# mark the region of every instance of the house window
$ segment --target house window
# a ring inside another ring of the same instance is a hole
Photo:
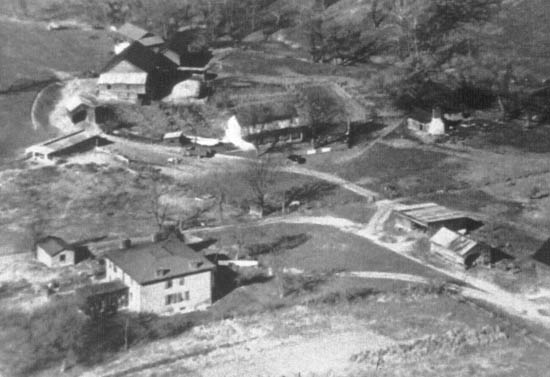
[[[165,289],[168,289],[172,287],[172,280],[167,280],[165,284]]]
[[[106,86],[108,90],[112,89],[112,85],[108,84],[106,85],[108,86]]]
[[[66,257],[65,254],[61,254],[60,257],[60,262],[64,262],[66,261]]]
[[[113,263],[113,271],[116,272],[117,272],[117,268]]]
[[[186,291],[185,294],[185,300],[189,300],[190,298],[190,296],[189,291]]]
[[[179,285],[181,286],[185,285],[185,278],[180,278],[179,281]]]
[[[181,302],[183,301],[183,298],[181,293],[174,293],[176,294],[172,294],[165,296],[165,305],[169,305]]]

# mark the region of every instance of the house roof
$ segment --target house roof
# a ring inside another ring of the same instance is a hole
[[[435,203],[422,203],[420,204],[396,206],[396,210],[403,215],[420,224],[426,226],[432,223],[449,220],[465,218],[471,218],[468,214],[464,212],[451,209],[441,206]]]
[[[292,119],[298,117],[298,112],[292,103],[282,101],[284,102],[274,102],[250,105],[238,107],[235,111],[235,115],[238,121],[241,126],[250,126],[269,123],[282,120]]]
[[[120,27],[116,32],[123,36],[134,41],[141,39],[147,36],[153,35],[152,33],[140,27],[130,23],[126,23]]]
[[[479,244],[477,242],[467,237],[443,227],[433,236],[431,237],[430,241],[462,257],[466,257],[469,252]]]
[[[110,260],[117,266],[139,283],[144,284],[166,280],[175,277],[196,273],[213,269],[215,266],[210,262],[181,241],[171,238],[162,242],[132,246],[126,249],[109,251],[104,256]]]
[[[36,245],[41,248],[49,255],[53,257],[54,256],[65,250],[70,250],[70,246],[62,238],[54,236],[48,236],[38,241]]]
[[[105,66],[102,70],[103,73],[108,72],[120,63],[120,62],[125,61],[144,72],[150,73],[158,68],[163,69],[170,68],[174,69],[178,66],[163,55],[158,54],[138,42],[134,42],[129,47],[125,49],[119,54],[114,56]]]

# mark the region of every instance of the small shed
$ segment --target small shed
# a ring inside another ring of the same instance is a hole
[[[408,205],[400,205],[394,208],[392,216],[394,219],[394,224],[396,228],[408,231],[418,230],[423,232],[434,233],[443,227],[447,228],[454,231],[464,230],[468,232],[479,228],[483,223],[474,219],[468,214],[462,211],[451,209],[431,202],[429,203],[424,203]]]
[[[26,148],[25,153],[26,156],[34,160],[43,161],[52,161],[57,157],[77,152],[81,152],[85,150],[92,149],[98,142],[100,140],[98,132],[90,131],[83,129],[70,134],[64,135],[60,137],[48,140],[44,142]]]
[[[94,117],[95,113],[93,110],[95,108],[95,104],[93,100],[83,97],[79,95],[74,95],[68,99],[65,103],[65,107],[69,116],[74,124],[78,123],[85,120],[91,121],[95,121]]]
[[[61,267],[75,264],[75,250],[66,242],[62,238],[54,236],[48,236],[36,242],[35,249],[35,256],[37,260],[49,267]]]
[[[467,268],[471,267],[477,258],[478,258],[483,254],[490,254],[490,247],[479,243],[459,233],[443,227],[430,238],[430,249],[432,252],[441,256],[445,259],[449,261]]]

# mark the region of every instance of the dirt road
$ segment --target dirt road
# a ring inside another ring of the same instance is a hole
[[[335,175],[327,173],[321,172],[311,169],[302,167],[294,166],[288,166],[280,168],[281,171],[313,177],[335,184],[349,191],[356,193],[356,194],[366,198],[370,201],[376,200],[380,195],[373,191],[364,188],[358,185],[341,178]]]

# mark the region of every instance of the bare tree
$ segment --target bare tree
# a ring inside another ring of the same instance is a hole
[[[42,211],[38,209],[34,211],[31,221],[28,226],[28,236],[29,248],[34,251],[37,242],[38,242],[47,235],[46,230],[48,223]]]
[[[158,228],[159,232],[163,230],[168,217],[168,205],[162,203],[162,195],[164,194],[160,188],[156,180],[153,180],[149,199],[149,207],[148,212],[153,218]]]
[[[266,196],[276,180],[277,168],[274,160],[269,157],[265,159],[249,162],[246,169],[245,180],[250,188],[254,197],[255,203],[259,206],[262,211],[265,210],[266,204]]]

